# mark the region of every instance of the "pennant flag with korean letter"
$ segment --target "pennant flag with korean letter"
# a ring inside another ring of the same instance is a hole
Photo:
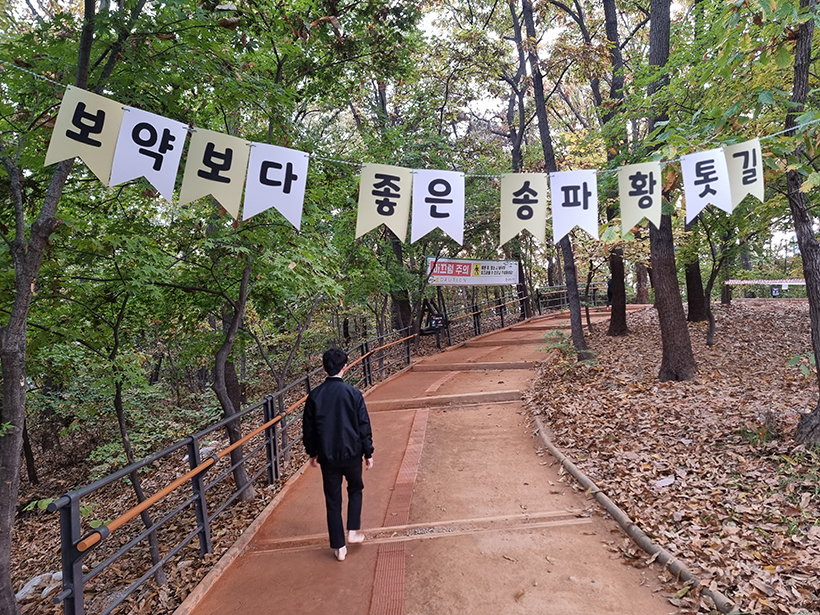
[[[202,129],[196,129],[191,138],[179,201],[180,206],[211,194],[234,219],[238,217],[250,147],[248,142],[240,138]]]
[[[411,243],[413,243],[437,227],[461,245],[463,241],[465,198],[464,174],[459,172],[432,170],[415,170],[413,182],[413,201]]]
[[[274,206],[298,231],[300,229],[306,185],[309,157],[305,152],[268,144],[252,143],[251,148],[247,176],[243,212],[243,221]]]
[[[733,208],[737,206],[746,196],[750,194],[762,202],[764,201],[765,191],[761,150],[759,140],[756,138],[738,145],[724,146],[723,148],[728,169]]]
[[[556,244],[577,225],[587,232],[596,239],[598,238],[598,203],[597,176],[595,170],[579,170],[575,171],[556,172],[550,174],[550,189],[552,206],[553,228],[554,243]]]
[[[45,166],[74,157],[80,157],[103,184],[109,185],[113,159],[124,111],[121,104],[83,89],[69,86],[63,98],[45,160]]]
[[[619,186],[619,194],[622,228],[622,235],[625,235],[645,217],[658,229],[660,225],[662,210],[662,189],[661,174],[662,170],[660,162],[649,162],[640,164],[626,165],[621,167],[618,172]]]
[[[682,156],[681,161],[686,207],[686,224],[690,222],[704,209],[706,205],[711,204],[728,213],[733,211],[732,198],[727,165],[723,147]]]
[[[526,229],[541,243],[545,243],[547,208],[547,178],[545,174],[526,173],[504,174],[501,181],[500,245],[504,245],[508,241]]]
[[[125,107],[125,112],[120,129],[112,165],[110,186],[114,186],[144,176],[159,192],[166,201],[171,203],[177,174],[188,129],[187,125],[155,114],[131,107]]]
[[[413,170],[400,167],[380,164],[366,164],[362,167],[359,193],[358,210],[355,238],[360,237],[383,223],[404,243],[406,239],[409,218],[413,179]]]

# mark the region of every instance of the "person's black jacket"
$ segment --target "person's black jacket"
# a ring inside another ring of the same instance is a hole
[[[320,464],[340,466],[350,464],[363,457],[370,458],[374,451],[370,421],[362,394],[358,389],[345,383],[340,377],[328,377],[326,381],[311,392],[307,400],[303,417],[303,441],[307,454],[311,457],[317,457]]]

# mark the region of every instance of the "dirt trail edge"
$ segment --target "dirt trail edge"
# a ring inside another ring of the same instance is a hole
[[[677,612],[665,596],[652,567],[640,570],[624,565],[616,549],[626,538],[616,523],[603,517],[593,500],[576,491],[570,478],[529,429],[520,396],[534,378],[534,366],[546,357],[546,335],[569,325],[561,314],[541,317],[472,340],[434,356],[427,357],[365,395],[374,429],[375,468],[365,474],[363,528],[367,538],[362,545],[350,545],[347,560],[337,563],[328,545],[319,469],[303,468],[174,613],[178,615],[288,614],[415,615],[429,614],[654,615]],[[597,312],[592,320],[608,319],[607,313]]]

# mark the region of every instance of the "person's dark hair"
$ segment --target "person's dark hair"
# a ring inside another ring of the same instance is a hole
[[[323,354],[322,361],[324,369],[329,376],[335,376],[340,372],[347,362],[348,358],[347,354],[342,350],[338,348],[330,348]]]

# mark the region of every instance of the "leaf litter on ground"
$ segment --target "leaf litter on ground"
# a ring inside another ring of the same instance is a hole
[[[791,436],[800,415],[818,405],[816,375],[803,373],[791,358],[812,349],[807,302],[775,301],[735,301],[729,306],[715,306],[717,345],[707,348],[705,322],[688,325],[698,368],[697,378],[686,382],[659,382],[657,376],[661,361],[661,342],[656,311],[650,307],[629,315],[629,336],[613,338],[606,335],[607,323],[595,325],[588,341],[597,358],[593,364],[580,363],[555,351],[541,366],[527,398],[530,413],[543,416],[557,445],[649,536],[679,559],[707,586],[725,593],[742,613],[781,614],[820,613],[820,451],[796,445]],[[677,591],[670,600],[685,613],[709,613],[715,606],[695,591]],[[628,541],[610,546],[632,565],[647,566],[652,560]],[[662,571],[662,580],[671,581],[670,573]]]

